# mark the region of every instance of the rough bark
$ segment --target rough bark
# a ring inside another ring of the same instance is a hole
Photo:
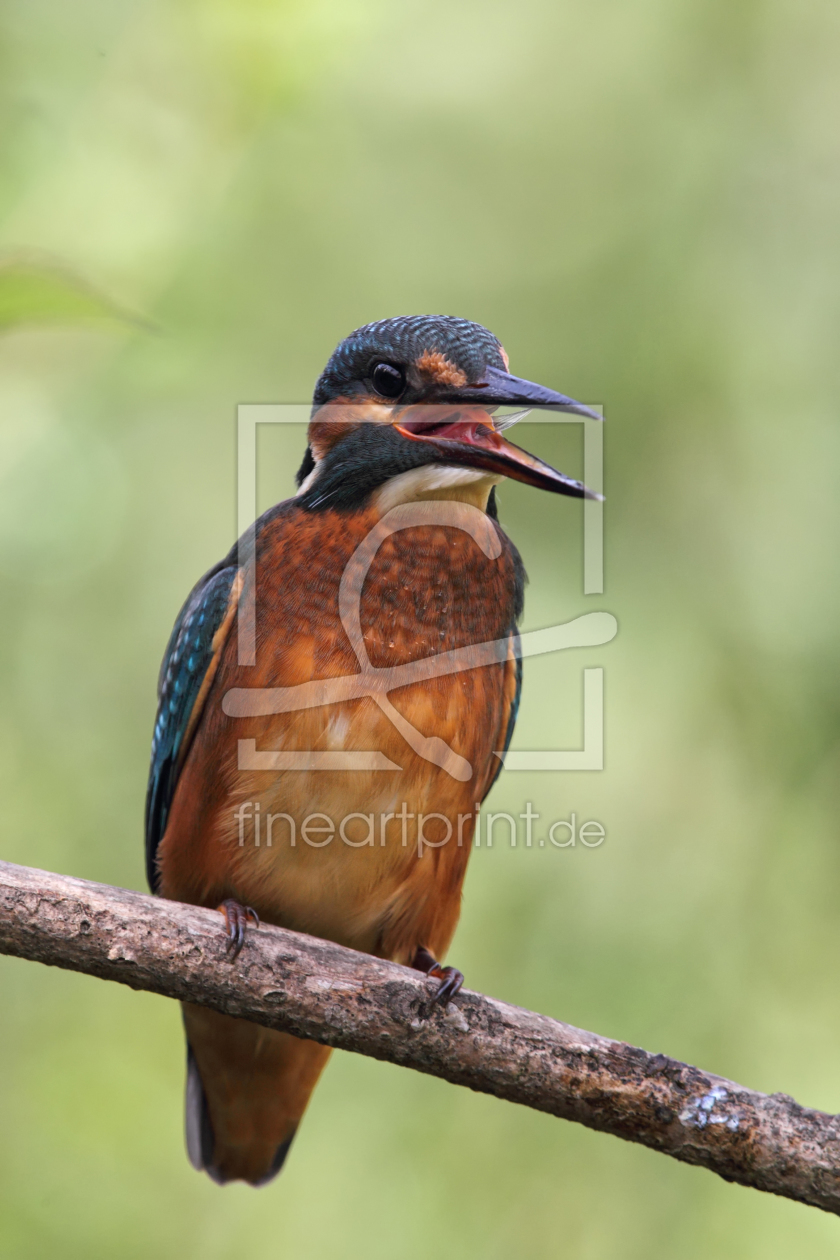
[[[804,1108],[784,1094],[765,1095],[668,1058],[464,990],[445,1011],[429,1003],[436,984],[416,972],[327,942],[274,927],[250,928],[244,950],[233,963],[226,957],[222,918],[218,913],[133,892],[0,862],[0,951],[188,1001],[324,1043],[408,1067],[633,1141],[718,1173],[721,1177],[840,1214],[840,1117]]]

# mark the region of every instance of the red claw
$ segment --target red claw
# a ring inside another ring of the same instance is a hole
[[[425,947],[419,946],[411,963],[413,968],[423,972],[427,975],[439,979],[441,983],[432,998],[432,1005],[439,1004],[445,1005],[455,997],[463,986],[464,980],[463,974],[455,968],[450,966],[442,966]]]
[[[229,898],[224,900],[218,908],[225,918],[227,941],[226,952],[231,961],[235,960],[241,951],[245,941],[249,921],[259,928],[260,922],[258,914],[253,908],[242,905],[234,899]]]

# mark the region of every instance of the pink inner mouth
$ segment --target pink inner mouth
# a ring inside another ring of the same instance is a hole
[[[484,412],[482,420],[464,418],[462,411],[454,411],[439,419],[410,419],[397,421],[397,426],[413,436],[423,439],[432,437],[474,445],[486,444],[488,440],[497,436],[496,431],[489,417]]]
[[[458,410],[444,417],[433,419],[414,419],[398,420],[397,422],[401,428],[413,434],[425,436],[433,434],[439,434],[452,425],[458,423],[461,419],[461,414]]]

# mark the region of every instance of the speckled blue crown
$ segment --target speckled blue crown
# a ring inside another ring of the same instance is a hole
[[[386,360],[406,363],[415,362],[426,352],[439,352],[463,370],[470,382],[477,381],[488,364],[504,370],[505,366],[499,340],[484,326],[461,318],[436,315],[422,315],[383,319],[356,329],[338,345],[317,382],[313,398],[314,405],[319,406],[343,393],[349,385],[365,376],[371,360],[378,356]]]

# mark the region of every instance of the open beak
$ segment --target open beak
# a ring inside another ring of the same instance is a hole
[[[447,401],[479,404],[485,407],[504,405],[545,408],[573,413],[599,421],[603,418],[591,409],[569,397],[533,382],[516,377],[489,365],[478,382],[452,391]]]
[[[567,396],[488,366],[480,382],[448,391],[446,402],[406,408],[394,426],[402,436],[431,446],[440,461],[450,465],[472,467],[503,476],[546,490],[578,498],[601,500],[603,496],[592,491],[581,482],[566,476],[548,464],[505,439],[494,425],[487,409],[501,405],[550,408],[601,420],[597,413]]]

